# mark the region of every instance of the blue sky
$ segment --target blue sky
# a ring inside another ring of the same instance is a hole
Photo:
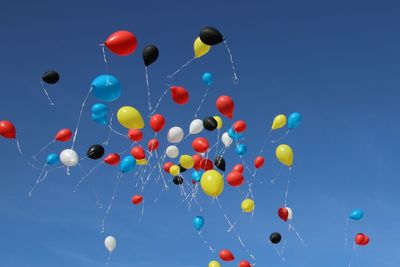
[[[171,83],[185,86],[191,93],[191,102],[179,108],[167,97],[158,110],[167,117],[167,128],[177,125],[187,129],[204,91],[200,78],[204,71],[213,72],[215,81],[199,117],[216,116],[215,100],[219,95],[228,94],[234,98],[236,105],[235,119],[245,119],[248,124],[245,140],[249,150],[244,159],[249,162],[256,156],[265,136],[265,130],[277,113],[302,112],[304,123],[284,140],[294,148],[295,158],[287,204],[294,210],[293,225],[307,243],[306,248],[277,216],[276,211],[283,204],[288,171],[284,171],[273,186],[268,183],[280,167],[274,156],[274,145],[268,144],[265,151],[266,166],[257,176],[254,188],[256,211],[253,219],[241,214],[240,206],[243,196],[237,191],[227,186],[220,200],[227,215],[237,223],[237,230],[250,251],[256,256],[258,266],[312,267],[317,266],[352,266],[399,266],[399,256],[397,224],[400,215],[397,211],[399,178],[397,165],[400,129],[397,118],[400,80],[400,37],[398,33],[400,4],[395,1],[261,1],[251,4],[241,1],[112,1],[96,1],[13,1],[3,5],[0,11],[1,36],[0,53],[2,74],[0,106],[0,119],[13,120],[26,157],[35,154],[61,128],[74,128],[82,101],[93,79],[105,71],[99,44],[111,33],[120,29],[130,30],[138,37],[139,49],[131,57],[117,57],[108,53],[110,72],[121,80],[123,91],[121,98],[109,105],[114,110],[123,105],[131,105],[146,113],[147,101],[141,50],[148,43],[155,43],[160,49],[160,59],[148,69],[154,100],[165,90],[166,76],[192,57],[192,43],[202,26],[213,25],[220,29],[232,50],[240,82],[237,86],[232,84],[230,63],[224,47],[220,45],[179,74]],[[228,226],[217,204],[202,195],[198,198],[203,208],[202,213],[195,207],[189,212],[179,193],[179,189],[171,183],[169,191],[163,193],[157,202],[152,201],[161,193],[161,184],[150,183],[145,190],[145,210],[143,220],[139,222],[141,210],[129,204],[131,196],[139,192],[130,174],[122,180],[103,235],[99,233],[105,208],[98,209],[91,185],[84,183],[78,192],[73,192],[76,182],[97,163],[86,160],[68,176],[61,170],[54,172],[29,199],[28,194],[38,174],[20,159],[14,142],[0,138],[1,171],[0,196],[2,266],[12,267],[29,266],[103,266],[108,256],[102,242],[107,234],[115,235],[119,243],[108,266],[206,266],[210,260],[216,259],[192,227],[192,217],[202,214],[206,221],[202,233],[215,249],[231,249],[238,260],[248,259],[248,254],[240,245],[235,235],[227,232]],[[108,131],[92,122],[88,107],[84,112],[76,147],[80,155],[85,154],[88,147],[106,140]],[[365,218],[349,225],[349,236],[362,231],[371,237],[370,246],[355,250],[344,246],[344,225],[347,215],[354,207],[365,210]],[[101,201],[105,204],[109,202],[115,182],[116,168],[101,166],[91,177]],[[57,69],[61,75],[60,83],[47,88],[57,106],[49,107],[40,87],[40,75],[48,69]],[[286,241],[285,262],[281,260],[267,239],[273,231],[280,231]],[[127,141],[113,135],[107,152],[121,151],[130,145]],[[232,150],[225,155],[229,169],[239,160]],[[55,144],[48,152],[59,152],[70,144]],[[181,144],[181,149],[191,153],[190,141]],[[145,131],[146,140],[154,136],[147,127]],[[92,96],[87,106],[99,102]],[[45,160],[45,152],[38,160],[38,166]],[[207,133],[206,137],[215,140],[215,133]],[[165,147],[165,129],[160,138]],[[236,261],[222,266],[238,266]]]

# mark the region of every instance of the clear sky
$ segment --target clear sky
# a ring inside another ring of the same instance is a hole
[[[268,183],[280,168],[274,156],[274,145],[268,143],[265,151],[266,165],[258,174],[254,186],[256,209],[253,219],[241,214],[240,205],[243,195],[227,185],[220,201],[228,217],[237,223],[237,230],[249,250],[257,259],[257,266],[321,267],[354,266],[398,267],[400,263],[398,223],[399,177],[397,166],[400,130],[398,122],[400,91],[400,3],[396,1],[204,1],[39,1],[9,1],[0,8],[0,56],[1,76],[0,119],[14,121],[25,156],[29,158],[51,139],[59,128],[74,128],[82,101],[93,79],[105,71],[99,44],[116,30],[126,29],[135,33],[139,42],[138,52],[128,57],[118,57],[108,53],[110,72],[122,80],[123,94],[119,100],[108,105],[114,110],[123,105],[133,105],[147,115],[147,99],[141,50],[148,43],[155,43],[160,49],[160,59],[149,68],[154,103],[168,83],[186,86],[192,97],[188,105],[179,108],[167,97],[158,110],[167,118],[167,128],[178,125],[186,130],[205,90],[200,78],[204,71],[213,72],[215,81],[199,115],[203,117],[217,115],[215,100],[219,95],[228,94],[236,101],[235,119],[245,119],[249,125],[244,141],[249,149],[244,159],[249,163],[256,156],[274,116],[280,113],[302,112],[304,122],[284,140],[293,147],[295,155],[287,204],[294,210],[293,225],[306,243],[306,248],[275,214],[283,202],[289,172],[284,169],[274,185]],[[98,209],[91,183],[83,183],[78,192],[73,192],[76,183],[96,162],[85,160],[67,176],[64,170],[54,171],[29,199],[28,193],[39,173],[28,166],[20,158],[13,141],[0,139],[0,160],[1,267],[80,267],[103,266],[108,258],[103,242],[106,235],[114,235],[119,242],[108,266],[200,267],[217,258],[198,236],[192,225],[192,217],[202,215],[206,221],[202,234],[215,249],[231,249],[238,260],[250,258],[234,234],[227,231],[228,225],[218,205],[202,194],[198,197],[204,212],[195,206],[189,211],[176,186],[169,181],[170,190],[161,194],[158,202],[153,201],[161,193],[162,185],[152,182],[146,186],[144,215],[140,223],[141,209],[130,204],[130,198],[141,191],[135,186],[133,173],[124,177],[105,225],[106,233],[100,233],[105,207]],[[232,51],[240,80],[238,85],[232,84],[230,62],[222,44],[169,81],[164,77],[193,56],[192,45],[200,29],[207,24],[221,29]],[[106,140],[108,131],[90,120],[90,105],[99,102],[92,95],[84,112],[76,149],[82,157],[88,147]],[[111,197],[117,169],[103,165],[90,176],[101,202],[106,206]],[[345,220],[353,208],[363,208],[366,217],[349,225],[349,244],[356,233],[363,232],[371,237],[370,245],[353,251],[344,245]],[[57,106],[49,106],[40,86],[41,73],[49,69],[57,69],[61,75],[60,83],[46,87]],[[268,236],[275,231],[281,232],[286,243],[284,263],[268,241]],[[107,152],[121,151],[129,146],[129,142],[113,134]],[[71,144],[56,144],[37,159],[36,165],[43,165],[47,153],[58,153]],[[228,170],[239,160],[232,149],[226,155]],[[182,151],[192,154],[189,139],[180,146]],[[164,148],[166,143],[165,130],[159,135]],[[147,126],[144,140],[154,136]],[[215,133],[206,133],[206,137],[216,141]],[[230,123],[225,119],[225,131]],[[222,265],[237,266],[237,262]],[[278,138],[284,131],[273,135]],[[190,174],[184,176],[190,182]]]

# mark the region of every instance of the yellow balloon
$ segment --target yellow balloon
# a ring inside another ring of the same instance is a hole
[[[224,181],[222,176],[218,171],[214,170],[209,170],[205,172],[204,172],[201,179],[201,187],[205,194],[209,195],[207,196],[215,197],[219,196],[222,192],[224,188]]]
[[[124,106],[119,109],[117,113],[117,118],[120,124],[126,128],[131,129],[142,129],[144,126],[144,122],[142,117],[139,111],[132,107],[128,106]]]
[[[182,155],[180,158],[180,163],[183,168],[188,169],[189,169],[193,168],[194,164],[194,162],[193,158],[189,155]]]
[[[276,116],[273,121],[272,128],[271,126],[272,130],[274,130],[279,129],[285,126],[287,119],[285,115],[281,114],[280,114]]]
[[[195,40],[193,47],[194,49],[195,58],[199,58],[208,53],[211,48],[211,46],[205,44],[201,41],[199,37]]]
[[[217,129],[221,129],[223,125],[223,122],[220,116],[215,116],[213,117],[217,122]]]
[[[178,165],[175,165],[171,166],[169,171],[172,176],[177,176],[180,172],[180,167]]]
[[[249,213],[253,211],[254,209],[254,201],[251,199],[246,199],[244,200],[243,200],[241,204],[241,208],[243,211],[244,212]]]
[[[207,266],[210,267],[221,267],[220,263],[216,261],[210,261],[209,265]]]
[[[280,144],[276,149],[276,156],[279,161],[283,164],[289,167],[291,167],[293,162],[293,152],[290,146],[289,146],[285,144]]]
[[[149,162],[145,159],[140,159],[142,160],[136,160],[136,164],[139,165],[147,165],[148,163]]]

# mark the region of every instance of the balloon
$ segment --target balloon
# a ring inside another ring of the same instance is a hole
[[[202,82],[207,86],[211,86],[213,82],[213,77],[211,73],[209,72],[205,72],[204,74],[203,72],[202,78]]]
[[[216,115],[217,116],[212,117],[217,121],[217,129],[221,129],[223,125],[223,121],[222,121],[221,117]]]
[[[211,46],[204,44],[199,37],[197,38],[196,38],[193,46],[195,58],[199,58],[203,56],[208,53],[211,48]]]
[[[196,134],[200,133],[203,129],[203,121],[199,119],[194,119],[190,124],[189,129],[189,133],[192,134]]]
[[[61,129],[60,132],[59,130],[55,136],[55,140],[59,141],[60,142],[65,142],[69,141],[72,136],[72,132],[69,129],[65,128],[66,129]]]
[[[211,131],[215,130],[217,128],[218,124],[219,123],[215,120],[216,119],[212,117],[208,117],[203,120],[203,126],[206,130]]]
[[[210,159],[204,158],[202,158],[200,162],[200,167],[204,170],[206,171],[214,169],[213,168],[213,163]]]
[[[120,156],[116,153],[111,153],[109,154],[104,158],[104,162],[108,164],[113,166],[119,164],[120,160]]]
[[[183,173],[188,170],[185,168],[179,163],[178,165],[180,169],[180,173]]]
[[[78,155],[74,150],[70,149],[64,149],[60,154],[60,160],[65,166],[70,167],[76,166],[79,160]]]
[[[226,131],[224,134],[223,132],[222,139],[221,137],[223,144],[224,144],[226,148],[230,146],[232,144],[233,140]]]
[[[259,169],[260,168],[264,165],[265,161],[264,157],[260,156],[259,156],[255,158],[254,163],[255,168]]]
[[[232,170],[235,171],[240,172],[242,174],[244,171],[244,166],[241,164],[236,164],[233,168]]]
[[[16,137],[16,129],[14,125],[9,121],[3,120],[4,121],[0,121],[0,135],[4,137],[5,138],[11,139],[15,139]]]
[[[136,50],[137,46],[137,40],[134,34],[128,31],[122,30],[120,31],[114,32],[113,34],[108,37],[104,44],[109,50],[116,54],[120,56],[126,56],[131,54]]]
[[[368,244],[369,242],[370,241],[368,236],[362,233],[358,233],[355,237],[355,242],[357,245],[364,246]]]
[[[177,126],[170,128],[167,134],[167,138],[168,142],[173,143],[180,143],[182,140],[184,136],[184,134],[183,129]]]
[[[182,105],[186,104],[189,100],[189,94],[187,90],[183,87],[177,86],[171,86],[170,88],[171,92],[171,96],[174,102],[180,105]]]
[[[232,127],[235,132],[240,133],[244,132],[246,130],[247,126],[245,121],[241,120],[237,121],[233,124],[233,127]]]
[[[227,117],[227,118],[231,119],[233,118],[234,108],[234,103],[231,97],[229,96],[224,95],[219,97],[218,98],[216,102],[216,106],[220,113]]]
[[[116,100],[120,97],[122,89],[119,80],[115,77],[111,75],[105,74],[106,75],[101,75],[97,77],[92,81],[91,86],[94,94],[97,99],[107,102],[111,102]]]
[[[194,162],[193,158],[189,155],[183,155],[180,157],[180,161],[179,161],[182,167],[186,168],[184,169],[189,169],[193,168],[194,164]]]
[[[140,160],[145,158],[146,156],[145,152],[143,148],[139,146],[134,146],[131,150],[130,152],[133,157],[137,160]]]
[[[234,187],[237,187],[243,184],[244,180],[243,174],[237,171],[233,171],[229,173],[226,179],[227,179],[228,184]]]
[[[251,267],[251,265],[248,261],[244,260],[239,263],[239,267]]]
[[[157,150],[159,147],[159,142],[156,138],[152,138],[154,139],[149,140],[148,145],[148,151],[151,152]]]
[[[276,149],[276,156],[279,161],[283,164],[289,167],[291,167],[293,162],[293,152],[290,146],[289,146],[285,144],[280,144]]]
[[[49,84],[54,84],[58,82],[60,78],[60,76],[58,72],[54,70],[49,70],[51,71],[47,71],[42,75],[41,80]]]
[[[106,248],[109,252],[110,253],[112,253],[116,246],[116,239],[112,236],[107,236],[105,239],[104,243]]]
[[[158,132],[162,130],[164,128],[165,124],[165,118],[160,114],[155,114],[151,116],[150,121],[149,123],[151,128],[152,128],[154,132]]]
[[[126,173],[131,171],[135,168],[136,164],[136,162],[135,158],[130,155],[128,155],[123,158],[120,163],[120,170],[122,173]]]
[[[254,209],[254,201],[251,199],[246,199],[242,201],[241,206],[242,211],[248,213],[252,212]]]
[[[132,197],[132,204],[137,205],[141,204],[143,200],[143,196],[139,195],[136,195]]]
[[[220,258],[225,261],[233,261],[235,258],[231,251],[227,250],[221,250],[219,254]]]
[[[132,107],[128,106],[124,106],[119,109],[117,113],[117,118],[120,124],[124,127],[130,129],[142,129],[144,126],[144,122],[141,115],[139,111]]]
[[[218,171],[214,170],[209,170],[203,173],[201,180],[201,187],[205,194],[206,194],[211,197],[215,197],[219,196],[222,192],[224,187],[224,181],[222,176]]]
[[[195,151],[199,153],[204,153],[208,150],[209,146],[209,144],[206,138],[202,137],[197,137],[199,138],[195,138],[192,143],[192,146]]]
[[[141,130],[137,129],[129,129],[128,134],[129,139],[136,142],[140,142],[142,139],[143,138],[143,134]]]
[[[173,179],[173,183],[177,185],[179,185],[183,184],[184,180],[183,181],[183,177],[179,176],[175,176]]]
[[[166,162],[163,164],[163,168],[165,172],[169,173],[170,171],[171,166],[175,165],[171,162]]]
[[[276,244],[280,242],[281,241],[281,237],[280,233],[276,232],[275,232],[271,234],[269,238],[270,238],[271,243]]]
[[[210,261],[208,267],[221,267],[220,263],[216,261]]]
[[[349,216],[349,218],[354,220],[358,220],[362,219],[362,218],[364,214],[362,210],[358,209],[354,209]]]
[[[138,165],[147,165],[148,163],[149,162],[145,159],[142,159],[138,160],[137,158],[136,163]]]
[[[202,171],[198,171],[194,170],[192,173],[192,179],[196,181],[196,182],[200,182],[201,180],[202,175],[203,173]]]
[[[229,129],[228,130],[228,134],[230,138],[237,140],[239,140],[243,138],[243,135],[239,133],[237,133],[231,128]]]
[[[198,171],[202,168],[201,167],[200,163],[202,159],[202,157],[200,155],[196,154],[195,153],[192,157],[194,161],[194,165],[193,168]]]
[[[178,165],[174,165],[170,167],[169,172],[172,176],[177,176],[180,172],[180,167]]]
[[[104,155],[105,151],[103,146],[97,144],[90,147],[87,152],[87,157],[95,160],[100,158]]]
[[[279,129],[285,126],[287,120],[285,115],[281,114],[278,115],[274,118],[273,123],[271,129],[274,130]]]
[[[52,153],[53,154],[49,154],[47,157],[46,162],[47,165],[54,165],[60,161],[58,160],[60,160],[58,155],[54,153]]]
[[[107,125],[108,123],[108,115],[109,109],[106,105],[101,103],[98,103],[93,105],[91,110],[92,112],[92,120],[97,123],[103,125]]]
[[[148,45],[144,47],[142,55],[145,66],[148,66],[155,62],[158,58],[159,56],[159,52],[158,48],[154,45]]]
[[[214,166],[221,170],[221,171],[225,171],[226,167],[226,163],[224,158],[221,156],[217,156],[214,161]]]
[[[278,209],[278,215],[283,221],[287,221],[292,219],[293,217],[293,213],[291,208],[287,207],[282,207]]]
[[[291,129],[297,128],[300,124],[302,119],[301,114],[297,112],[293,112],[295,113],[291,113],[288,118],[288,128]]]
[[[220,43],[223,41],[224,41],[224,37],[222,35],[216,28],[208,26],[205,26],[200,32],[199,37],[204,44],[212,46]]]
[[[247,146],[243,144],[239,144],[236,146],[235,153],[241,156],[245,154],[247,151]]]
[[[204,224],[204,218],[201,216],[196,216],[193,220],[193,225],[196,230],[200,231]]]
[[[179,155],[179,151],[178,147],[177,147],[173,145],[169,146],[168,146],[166,150],[166,155],[170,158],[175,158]]]

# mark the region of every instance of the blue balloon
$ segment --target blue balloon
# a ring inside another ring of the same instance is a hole
[[[291,129],[297,128],[300,124],[302,119],[301,114],[297,112],[293,112],[295,113],[291,113],[288,118],[288,128]]]
[[[57,154],[53,153],[51,155],[50,153],[47,157],[46,162],[47,160],[47,165],[53,165],[59,162],[59,156]]]
[[[109,109],[106,105],[101,103],[97,103],[92,106],[92,120],[99,124],[103,125],[107,125],[108,123],[108,115]]]
[[[212,85],[213,81],[213,77],[211,73],[209,72],[205,72],[202,76],[202,80],[205,85],[210,86]]]
[[[193,220],[193,225],[195,229],[199,231],[203,227],[204,223],[205,222],[203,217],[201,216],[196,216]]]
[[[229,137],[230,137],[235,140],[239,140],[243,138],[243,135],[234,131],[231,127],[230,129],[229,127],[228,132]]]
[[[120,163],[120,170],[122,173],[126,173],[131,171],[135,168],[136,164],[136,161],[134,157],[130,155],[128,155],[123,158]]]
[[[198,171],[194,170],[192,173],[192,179],[196,181],[196,182],[200,182],[201,180],[202,175],[203,173],[202,171]]]
[[[364,213],[362,210],[358,209],[355,209],[350,213],[349,218],[355,220],[359,220],[363,217]]]
[[[245,154],[247,151],[247,146],[243,144],[239,144],[237,145],[235,150],[236,154],[240,155],[240,156]]]
[[[96,77],[91,84],[95,97],[103,101],[107,102],[111,102],[116,100],[120,97],[121,93],[121,86],[119,80],[115,77],[111,75],[101,75],[97,77]]]

